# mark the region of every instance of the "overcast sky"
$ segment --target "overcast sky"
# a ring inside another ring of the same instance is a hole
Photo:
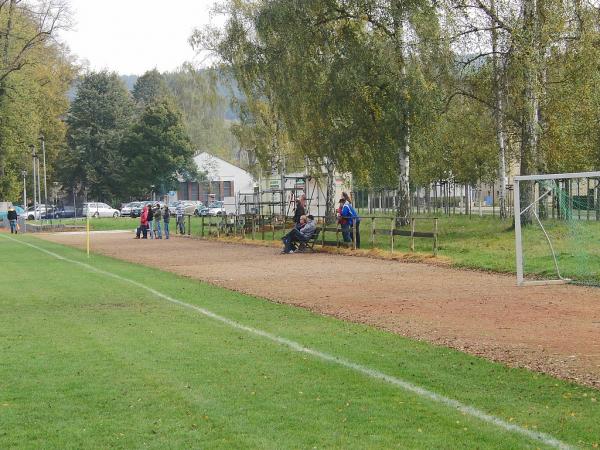
[[[142,74],[146,71],[156,67],[161,72],[175,69],[185,61],[193,60],[195,55],[187,41],[194,28],[211,22],[209,13],[214,0],[70,0],[74,23],[72,31],[62,33],[62,38],[78,58],[89,61],[90,68],[95,70],[108,69],[123,74]]]

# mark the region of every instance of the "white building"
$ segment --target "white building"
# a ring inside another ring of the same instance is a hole
[[[234,212],[236,208],[236,197],[239,192],[251,192],[254,188],[255,182],[251,174],[245,170],[206,152],[203,152],[194,157],[198,170],[207,174],[207,180],[199,182],[195,181],[191,182],[180,182],[177,194],[177,199],[182,200],[197,200],[201,201],[206,205],[212,201],[219,200],[223,201],[228,212]]]

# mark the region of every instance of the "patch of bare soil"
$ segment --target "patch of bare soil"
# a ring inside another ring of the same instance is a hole
[[[188,276],[230,289],[301,307],[346,320],[368,324],[406,336],[449,347],[517,367],[525,367],[600,389],[600,289],[568,285],[552,286],[516,287],[514,277],[504,275],[457,270],[438,264],[410,263],[323,253],[282,255],[277,248],[181,238],[166,240],[133,240],[133,234],[97,234],[92,237],[93,251],[102,254]],[[85,235],[62,233],[39,236],[51,241],[78,247],[85,246]]]

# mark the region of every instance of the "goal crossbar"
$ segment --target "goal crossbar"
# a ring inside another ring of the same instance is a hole
[[[567,283],[572,280],[561,277],[556,261],[556,257],[549,238],[537,215],[535,215],[549,243],[557,270],[558,279],[529,281],[524,280],[523,256],[522,227],[521,216],[536,204],[540,199],[548,194],[548,192],[544,193],[541,197],[535,199],[531,205],[526,205],[524,209],[521,209],[520,196],[520,182],[529,181],[562,180],[584,178],[600,178],[600,171],[594,171],[592,172],[564,173],[560,174],[524,175],[514,177],[515,233],[516,257],[517,281],[517,285],[522,286],[529,285],[552,284],[562,284]]]
[[[558,180],[580,178],[600,178],[600,171],[594,171],[592,172],[566,173],[560,174],[533,175],[527,175],[515,176],[514,179],[516,182],[521,181],[529,181],[552,180]]]

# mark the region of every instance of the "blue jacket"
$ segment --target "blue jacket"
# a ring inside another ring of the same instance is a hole
[[[349,226],[353,226],[354,222],[355,221],[360,223],[360,219],[357,212],[354,208],[351,203],[347,202],[346,202],[342,210],[342,217],[346,218],[347,219],[347,223]]]

